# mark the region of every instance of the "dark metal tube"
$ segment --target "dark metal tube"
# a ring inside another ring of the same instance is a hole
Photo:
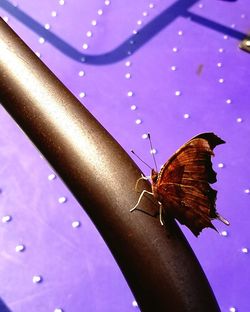
[[[21,40],[10,28],[5,22],[0,19],[0,102],[37,147],[65,182],[78,201],[82,204],[110,248],[126,279],[133,292],[142,311],[207,312],[219,311],[218,305],[207,280],[193,252],[174,221],[170,221],[166,228],[161,226],[158,219],[138,211],[130,214],[129,209],[134,206],[139,196],[134,190],[135,183],[140,175],[140,170],[115,140],[111,136]],[[152,213],[158,208],[150,200],[143,199],[143,209]],[[143,187],[149,188],[148,184],[144,183]]]

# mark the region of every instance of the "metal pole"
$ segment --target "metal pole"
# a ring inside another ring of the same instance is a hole
[[[64,181],[88,214],[107,243],[133,292],[141,310],[155,312],[166,311],[177,312],[194,311],[211,312],[220,310],[205,275],[191,249],[175,222],[170,220],[166,228],[161,226],[158,219],[138,211],[131,214],[129,210],[137,201],[138,195],[134,190],[135,183],[140,176],[140,171],[123,149],[84,107],[10,28],[4,21],[0,19],[0,100],[3,106],[41,152]],[[156,211],[157,207],[150,200],[144,199],[143,204],[143,209],[151,213]],[[149,184],[144,182],[143,188],[149,188]]]

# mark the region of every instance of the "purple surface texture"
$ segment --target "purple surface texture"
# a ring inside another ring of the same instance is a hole
[[[211,0],[160,0],[114,1],[102,0],[42,1],[20,0],[12,1],[0,0],[0,14],[3,18],[118,141],[128,153],[132,148],[151,165],[152,161],[146,134],[151,133],[159,167],[186,141],[198,133],[206,131],[213,131],[227,142],[216,149],[213,164],[218,174],[218,181],[214,187],[218,190],[217,207],[219,212],[231,222],[230,227],[215,221],[218,232],[206,228],[197,239],[185,226],[181,227],[195,252],[211,284],[223,312],[250,312],[250,235],[249,230],[250,170],[248,165],[250,128],[249,114],[250,82],[249,66],[250,55],[237,46],[250,29],[250,6],[248,0],[229,1]],[[4,110],[0,106],[0,189],[0,297],[2,302],[1,311],[24,312],[90,312],[139,311],[136,302],[110,252],[88,217],[47,163]],[[143,172],[148,175],[148,168],[138,162]]]

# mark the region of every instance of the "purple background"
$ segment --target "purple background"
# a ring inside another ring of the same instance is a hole
[[[213,131],[228,143],[215,149],[214,167],[218,174],[218,181],[215,187],[218,191],[217,207],[219,212],[232,222],[230,227],[214,222],[220,234],[208,229],[203,231],[197,240],[186,227],[181,227],[195,252],[210,282],[223,312],[250,312],[249,290],[250,282],[250,238],[249,229],[250,171],[248,161],[249,143],[250,55],[238,48],[239,41],[250,29],[250,8],[248,0],[228,1],[213,0],[193,1],[156,0],[151,2],[145,0],[109,1],[98,0],[44,1],[21,0],[13,1],[0,0],[0,14],[43,61],[82,102],[128,152],[132,148],[151,165],[152,161],[147,140],[143,139],[145,133],[150,132],[156,149],[158,166],[164,163],[178,147],[193,136],[204,131]],[[110,252],[88,217],[58,177],[51,176],[53,171],[4,110],[0,106],[0,189],[0,297],[2,301],[1,312],[29,312],[130,311],[140,311],[128,287]],[[102,64],[105,60],[102,54],[110,52],[107,64]],[[148,175],[148,169],[138,162],[144,173]],[[41,276],[40,282],[35,283],[34,276]]]

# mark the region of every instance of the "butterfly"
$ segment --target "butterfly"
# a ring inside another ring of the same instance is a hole
[[[217,212],[215,203],[217,192],[209,185],[216,182],[216,173],[212,167],[211,156],[214,156],[213,150],[216,146],[225,142],[213,133],[202,133],[192,138],[176,151],[164,165],[158,173],[156,169],[151,170],[151,183],[152,191],[143,190],[139,198],[137,203],[130,211],[134,211],[138,206],[143,196],[147,193],[153,196],[159,202],[159,214],[160,222],[163,226],[165,218],[171,217],[175,218],[182,224],[187,226],[196,237],[205,228],[212,228],[216,230],[211,221],[217,219],[223,222],[224,224],[229,225],[229,222]],[[136,182],[136,189],[139,180],[148,178],[143,176]],[[150,135],[148,136],[152,148]]]

